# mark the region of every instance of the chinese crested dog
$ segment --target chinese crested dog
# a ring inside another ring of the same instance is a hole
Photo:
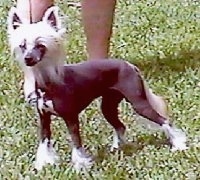
[[[125,125],[119,120],[117,106],[123,98],[132,104],[134,110],[140,115],[144,117],[151,122],[153,122],[161,128],[169,139],[173,149],[181,150],[186,149],[186,136],[181,130],[174,127],[170,123],[166,114],[166,105],[162,98],[154,94],[147,86],[141,76],[139,69],[135,66],[125,61],[116,59],[87,61],[73,65],[64,65],[65,56],[63,42],[65,31],[62,27],[60,18],[58,14],[58,8],[54,6],[49,8],[45,13],[42,20],[37,23],[29,24],[24,22],[16,8],[11,8],[8,20],[8,33],[11,50],[16,60],[20,63],[23,70],[25,79],[24,90],[26,100],[31,104],[35,104],[40,118],[40,141],[36,156],[35,168],[39,170],[47,163],[54,164],[58,159],[51,141],[51,132],[50,127],[52,115],[56,115],[64,119],[72,140],[72,161],[76,170],[85,167],[90,166],[92,162],[92,158],[85,151],[82,145],[79,129],[79,121],[78,117],[79,113],[91,103],[96,97],[102,97],[101,108],[103,114],[106,119],[114,128],[114,132],[113,143],[111,149],[118,148],[120,144],[125,143]]]

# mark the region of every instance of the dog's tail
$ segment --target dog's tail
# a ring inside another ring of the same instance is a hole
[[[144,89],[146,94],[146,96],[149,102],[155,111],[161,115],[162,116],[168,119],[168,109],[165,101],[163,97],[159,96],[154,94],[151,89],[147,86],[145,82],[143,82]]]
[[[151,89],[148,86],[145,81],[141,79],[141,83],[143,84],[143,89],[145,92],[147,101],[148,101],[151,106],[158,114],[166,119],[166,123],[170,123],[169,121],[168,110],[167,105],[163,97],[160,96],[153,93]],[[148,129],[155,131],[159,130],[163,131],[162,130],[161,126],[160,126],[156,123],[145,118],[136,119],[137,123]]]
[[[147,85],[144,79],[143,79],[139,69],[135,66],[131,64],[126,62],[122,62],[120,69],[118,81],[121,82],[116,85],[118,91],[119,90],[133,106],[137,113],[147,118],[147,119],[151,119],[151,121],[156,121],[154,117],[159,115],[162,116],[157,119],[164,117],[163,118],[167,120],[168,118],[167,107],[165,102],[163,98],[154,94],[151,90]],[[135,91],[137,92],[132,92]]]

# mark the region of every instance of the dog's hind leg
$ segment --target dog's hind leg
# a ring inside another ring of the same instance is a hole
[[[107,92],[103,94],[102,98],[102,102],[101,106],[102,112],[107,121],[114,127],[113,139],[113,143],[111,147],[111,151],[115,150],[113,149],[118,149],[120,144],[124,144],[125,142],[125,136],[124,138],[125,131],[125,127],[123,123],[119,120],[118,115],[118,104],[120,103],[124,96],[119,92],[115,90],[108,90]]]
[[[115,89],[119,90],[127,99],[133,106],[133,107],[138,114],[159,125],[170,139],[171,144],[175,150],[176,149],[181,150],[186,149],[186,145],[185,144],[186,140],[186,136],[185,135],[182,131],[175,128],[171,126],[170,121],[169,123],[168,118],[165,114],[165,104],[163,100],[151,92],[147,86],[145,85],[143,80],[138,69],[134,66],[127,63],[127,65],[126,63],[121,71],[120,71],[117,84],[115,85]]]
[[[43,111],[45,110],[39,110],[38,108],[38,112],[40,117],[40,122],[39,126],[40,130],[40,140],[36,155],[35,168],[37,170],[41,170],[46,164],[50,164],[52,165],[56,163],[59,159],[54,150],[53,145],[51,141],[51,135],[50,124],[51,122],[50,113]]]

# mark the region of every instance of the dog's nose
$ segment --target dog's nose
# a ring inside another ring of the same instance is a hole
[[[27,54],[24,59],[25,59],[25,63],[27,66],[31,66],[35,65],[36,62],[35,61],[33,57],[29,54]]]

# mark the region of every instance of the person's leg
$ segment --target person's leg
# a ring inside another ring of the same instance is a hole
[[[113,21],[116,2],[116,0],[82,0],[82,14],[84,30],[86,35],[87,41],[87,45],[86,43],[88,55],[89,60],[90,59],[97,59],[108,58],[109,54],[110,39],[112,32],[112,27]]]
[[[110,43],[110,39],[112,32],[112,26],[113,20],[116,1],[117,0],[82,0],[82,12],[83,24],[87,40],[87,45],[86,43],[89,59],[98,59],[107,58],[108,56],[109,49]],[[17,0],[17,7],[21,13],[23,19],[34,22],[40,21],[42,17],[47,8],[53,5],[54,0]]]
[[[54,1],[52,0],[17,0],[17,8],[19,11],[23,19],[24,19],[29,22],[35,22],[40,21],[44,14],[44,13],[48,8],[49,7],[53,5]]]

